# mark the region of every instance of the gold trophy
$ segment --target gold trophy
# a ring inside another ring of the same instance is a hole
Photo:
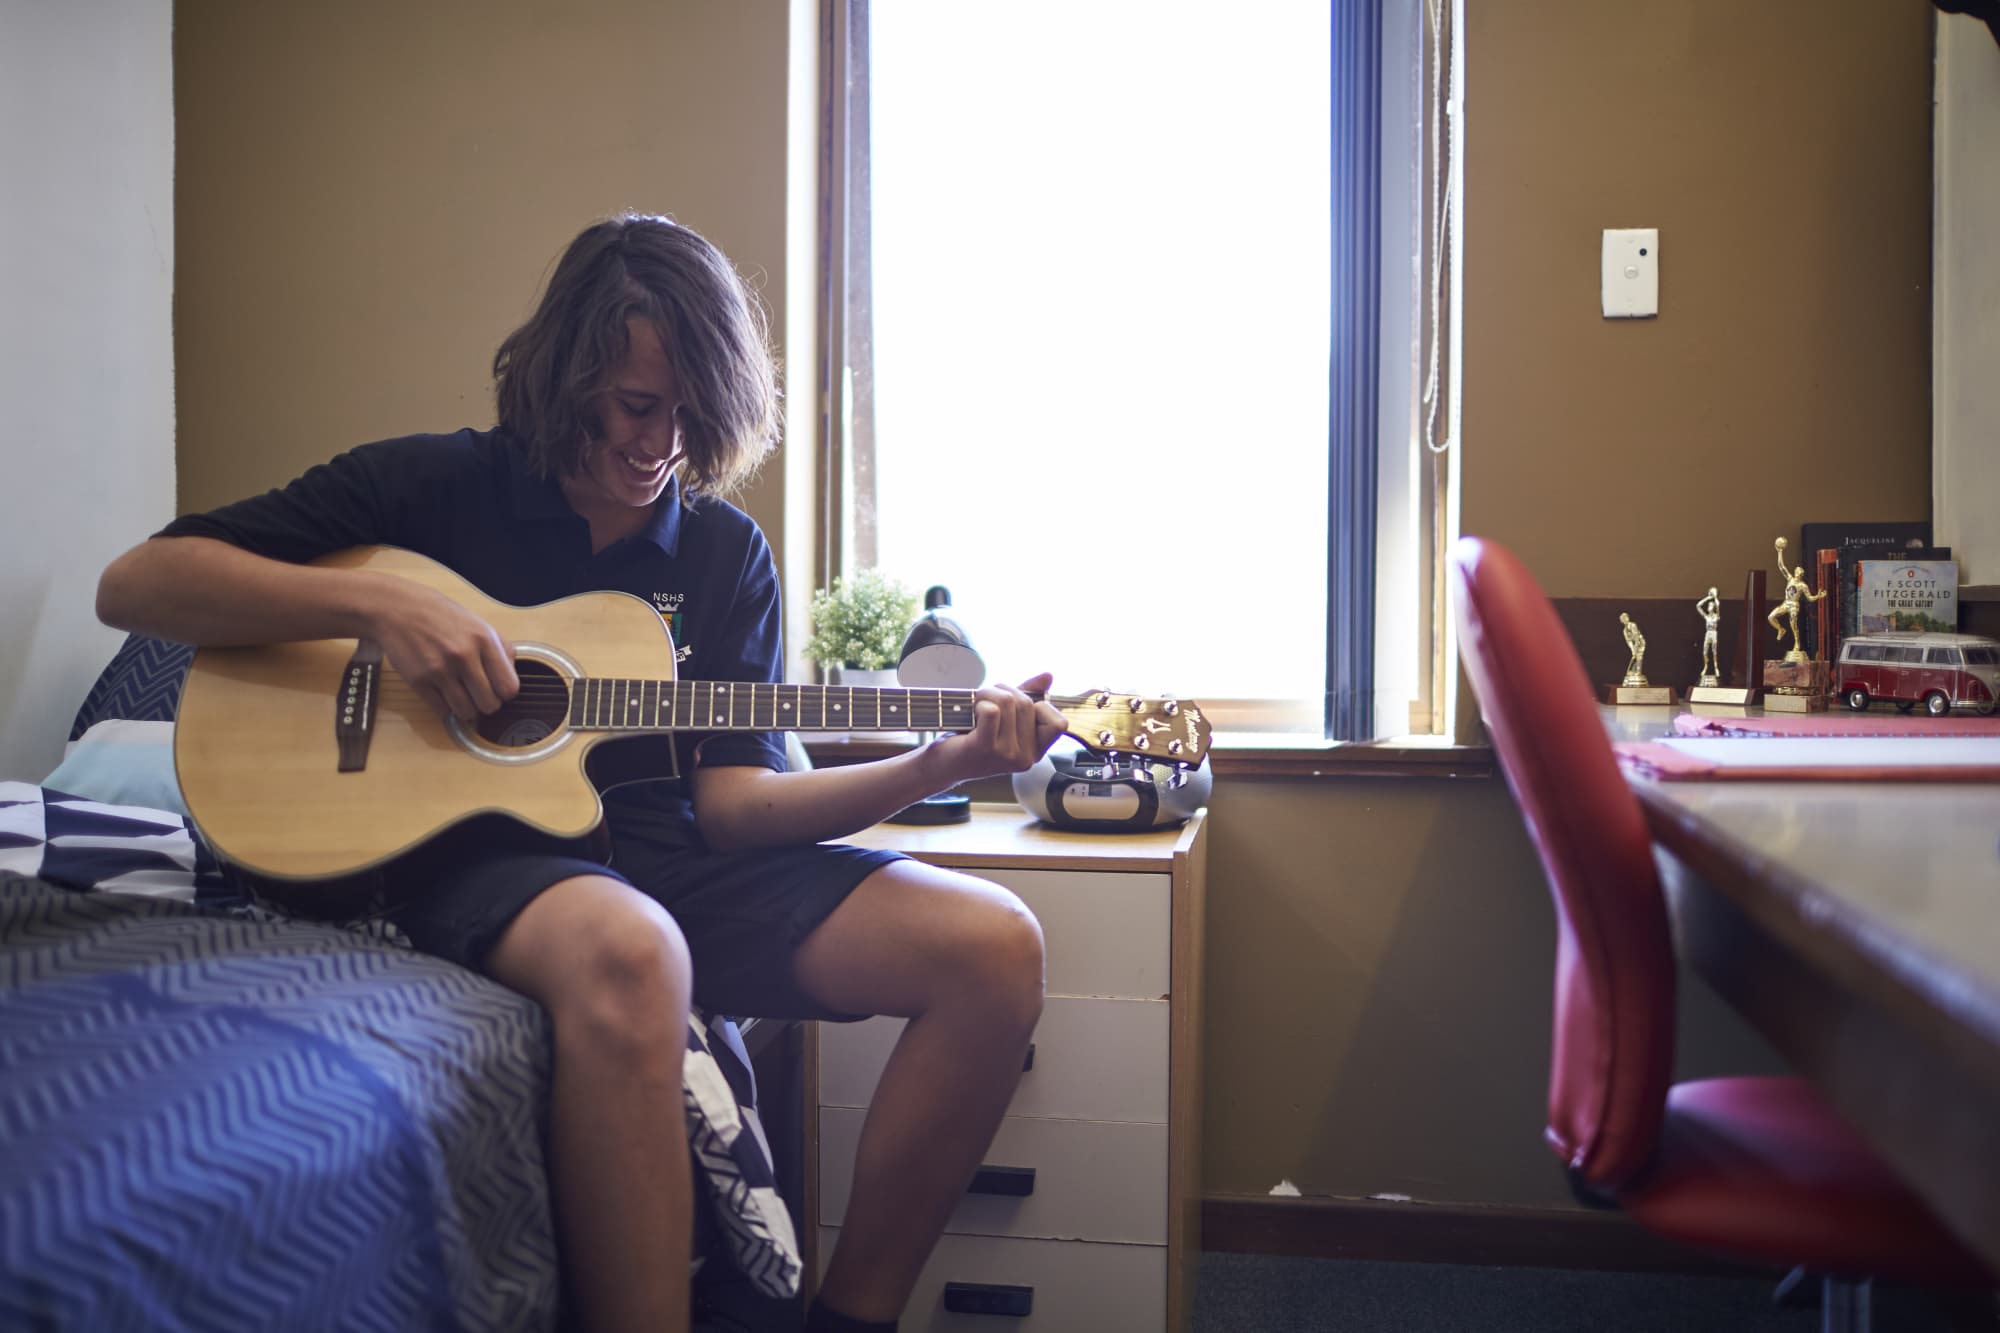
[[[1717,588],[1712,585],[1694,607],[1705,623],[1701,647],[1702,663],[1698,683],[1686,691],[1686,698],[1689,704],[1745,705],[1755,700],[1757,692],[1754,688],[1722,686],[1719,665],[1719,627],[1721,616],[1721,605]]]
[[[1643,634],[1627,612],[1619,615],[1624,641],[1628,649],[1629,659],[1623,679],[1618,685],[1607,687],[1607,702],[1620,705],[1673,705],[1674,699],[1672,687],[1651,685],[1643,672],[1643,660],[1646,644]]]
[[[1826,710],[1831,671],[1826,662],[1815,660],[1802,647],[1798,629],[1798,617],[1802,601],[1817,602],[1826,596],[1826,590],[1811,592],[1803,577],[1803,565],[1787,569],[1785,561],[1786,537],[1774,539],[1778,565],[1784,584],[1783,599],[1766,617],[1781,643],[1789,627],[1793,646],[1779,659],[1765,659],[1763,667],[1766,712],[1808,713]]]

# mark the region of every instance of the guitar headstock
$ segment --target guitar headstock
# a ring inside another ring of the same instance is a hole
[[[1164,763],[1197,766],[1207,758],[1211,728],[1197,703],[1169,698],[1146,698],[1096,690],[1083,696],[1048,699],[1065,716],[1068,733],[1089,750],[1101,754],[1120,753]]]

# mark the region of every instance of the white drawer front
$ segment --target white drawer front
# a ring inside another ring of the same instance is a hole
[[[1048,999],[1034,1036],[1034,1066],[1023,1076],[1006,1114],[1016,1116],[1105,1121],[1167,1123],[1169,1011],[1165,1000]],[[854,1024],[820,1023],[820,1106],[868,1106],[890,1052],[906,1020],[877,1018]]]
[[[1120,873],[992,868],[967,871],[1013,890],[1034,913],[1043,926],[1046,951],[1046,990],[1049,995],[1158,999],[1170,991],[1171,879],[1165,873]]]
[[[922,1272],[899,1326],[908,1333],[1162,1333],[1166,1317],[1166,1247],[945,1235]],[[970,1283],[1032,1288],[1031,1313],[1024,1317],[952,1313],[945,1308],[947,1283]],[[823,1227],[819,1235],[822,1267],[837,1241],[839,1228]]]
[[[1007,1117],[982,1160],[986,1165],[1033,1169],[1032,1192],[1023,1197],[969,1192],[953,1211],[946,1232],[1165,1245],[1167,1238],[1167,1125]],[[855,1153],[865,1111],[829,1107],[820,1113],[820,1221],[828,1226],[842,1223],[851,1188]]]

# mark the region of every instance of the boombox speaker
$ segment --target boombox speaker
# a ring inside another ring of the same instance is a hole
[[[1206,803],[1213,781],[1208,764],[1190,770],[1125,754],[1107,758],[1073,747],[1053,749],[1031,768],[1013,775],[1012,783],[1017,801],[1038,818],[1054,827],[1084,831],[1136,831],[1182,823]]]

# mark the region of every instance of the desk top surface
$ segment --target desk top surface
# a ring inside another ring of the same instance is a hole
[[[837,841],[860,846],[901,851],[920,860],[947,866],[987,866],[1000,859],[1018,868],[1170,871],[1176,854],[1185,855],[1199,840],[1206,814],[1205,808],[1182,826],[1131,832],[1082,832],[1058,829],[1043,823],[1016,804],[974,802],[968,822],[933,826],[882,823]]]
[[[1974,1021],[2000,1043],[2000,783],[1698,780],[1665,781],[1627,776],[1645,805],[1656,839],[1684,859],[1702,861],[1701,870],[1784,905],[1807,948],[1821,935],[1829,950],[1850,952],[1934,1003]],[[1654,740],[1670,730],[1674,709],[1606,708],[1605,723],[1614,740]]]

